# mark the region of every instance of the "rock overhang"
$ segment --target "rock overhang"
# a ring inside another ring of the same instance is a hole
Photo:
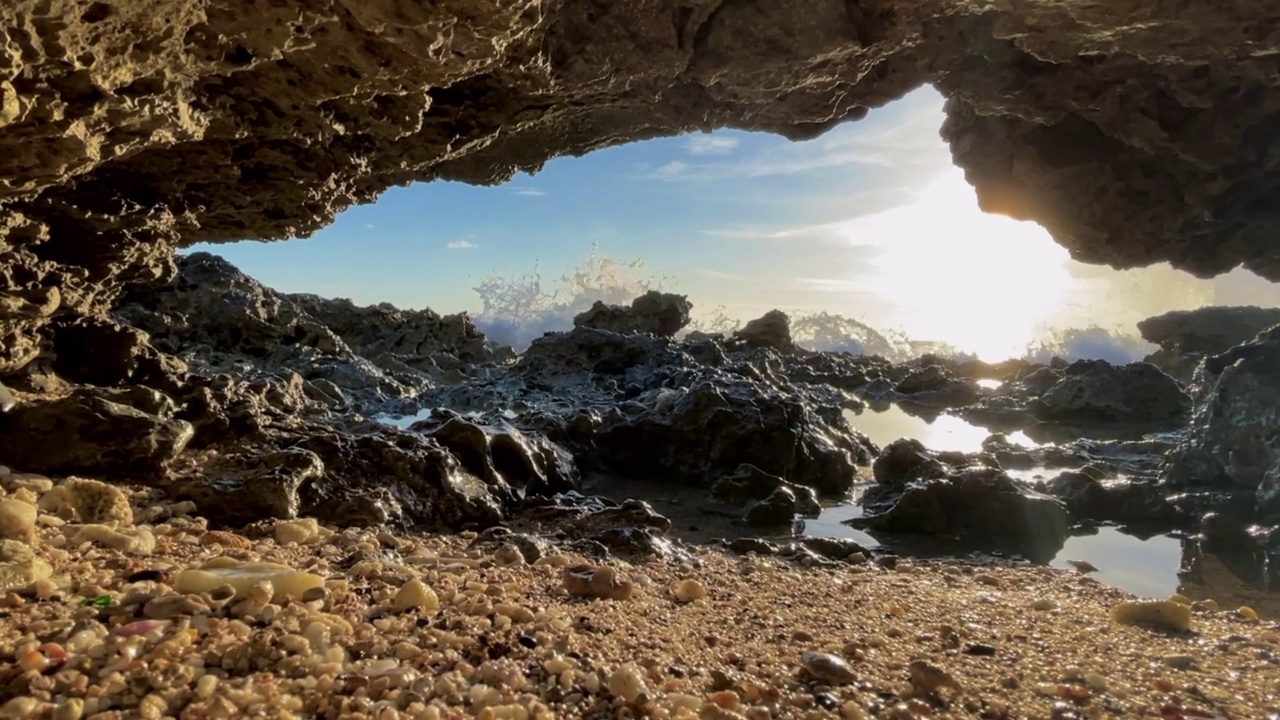
[[[50,317],[105,313],[125,286],[168,278],[175,248],[200,242],[280,239],[312,233],[350,204],[370,201],[389,186],[441,179],[491,185],[556,158],[637,140],[728,127],[807,139],[930,83],[948,97],[942,134],[985,209],[1039,222],[1079,260],[1125,268],[1165,261],[1196,275],[1211,276],[1242,265],[1269,279],[1280,279],[1280,218],[1271,199],[1280,187],[1280,26],[1262,2],[1189,3],[1155,0],[1121,6],[1029,0],[560,0],[446,0],[430,3],[353,0],[113,0],[17,0],[0,9],[0,211],[0,295],[4,295],[0,373],[14,372],[36,357]]]

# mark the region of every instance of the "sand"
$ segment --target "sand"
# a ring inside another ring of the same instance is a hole
[[[780,560],[698,550],[689,562],[609,563],[628,599],[577,598],[566,591],[565,574],[588,572],[586,558],[549,555],[530,565],[513,547],[470,547],[475,536],[394,534],[376,530],[328,531],[304,520],[242,534],[210,530],[191,505],[157,505],[146,490],[113,491],[85,483],[72,495],[42,477],[10,474],[1,499],[44,508],[30,514],[12,504],[0,523],[9,570],[0,597],[0,718],[438,718],[705,717],[1066,718],[1105,717],[1268,718],[1280,713],[1280,628],[1273,618],[1199,602],[1187,632],[1113,622],[1110,611],[1132,597],[1075,572],[900,562],[895,571],[872,564],[811,569]],[[269,562],[288,567],[274,582],[205,587],[189,572],[218,557],[223,565]],[[14,587],[14,562],[46,577]]]

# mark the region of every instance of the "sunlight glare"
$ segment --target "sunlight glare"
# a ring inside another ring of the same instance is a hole
[[[1075,281],[1068,271],[1069,253],[1053,242],[1047,231],[1037,224],[984,213],[979,209],[975,192],[958,168],[951,168],[925,187],[914,202],[845,224],[842,234],[851,245],[874,246],[877,251],[868,268],[851,268],[849,290],[870,291],[892,300],[894,312],[890,322],[915,339],[943,341],[984,360],[995,361],[1021,355],[1043,327],[1058,314]]]

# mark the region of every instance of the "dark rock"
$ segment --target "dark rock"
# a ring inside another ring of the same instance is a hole
[[[187,372],[186,364],[177,358],[162,354],[152,347],[146,334],[138,329],[116,323],[106,318],[88,317],[52,324],[54,360],[51,367],[62,377],[75,382],[103,386],[118,385],[133,382],[172,392],[180,387],[182,378]]]
[[[1111,521],[1119,523],[1174,523],[1182,519],[1181,514],[1154,483],[1134,480],[1105,480],[1088,471],[1070,471],[1061,473],[1046,483],[1045,492],[1063,501],[1073,518],[1094,521]]]
[[[942,462],[915,440],[899,440],[884,449],[875,464],[877,484],[865,492],[860,501],[867,514],[847,522],[852,525],[880,531],[941,536],[958,536],[965,541],[1013,549],[1034,560],[1049,560],[1066,541],[1069,519],[1064,507],[1057,500],[1025,488],[998,469],[978,466],[956,467]]]
[[[167,285],[134,288],[117,307],[115,316],[150,335],[152,345],[177,355],[204,374],[297,371],[307,381],[327,380],[350,396],[346,399],[367,410],[380,410],[389,399],[412,396],[432,382],[460,381],[475,363],[502,358],[465,315],[440,316],[430,311],[401,311],[387,304],[361,308],[346,300],[325,300],[312,295],[290,295],[266,288],[219,257],[199,251],[179,259],[177,275]],[[82,353],[87,330],[72,324],[63,343],[70,359],[62,364],[71,366]]]
[[[946,477],[951,469],[944,463],[938,460],[918,439],[904,438],[892,442],[883,448],[872,464],[873,476],[878,484],[890,486],[897,486],[908,482]]]
[[[737,504],[764,500],[780,489],[786,489],[791,495],[794,512],[807,516],[816,515],[821,509],[815,491],[811,488],[786,482],[783,478],[767,473],[751,464],[743,463],[731,474],[721,477],[711,488],[712,496],[730,503]]]
[[[929,365],[913,372],[899,382],[894,388],[895,393],[904,396],[912,402],[921,405],[940,407],[952,407],[970,404],[983,396],[983,391],[977,383],[967,378],[956,377],[941,365]]]
[[[745,463],[830,496],[844,495],[852,488],[857,464],[870,461],[870,444],[849,431],[841,416],[822,418],[804,400],[764,384],[727,379],[717,383],[705,381],[685,391],[666,391],[645,406],[623,409],[605,418],[592,439],[598,463],[608,470],[629,477],[671,478],[699,482],[732,471]]]
[[[1174,485],[1203,484],[1219,486],[1229,477],[1237,490],[1253,494],[1262,517],[1280,517],[1280,414],[1280,325],[1260,334],[1252,341],[1205,360],[1197,371],[1192,387],[1196,404],[1186,442],[1167,462],[1163,472],[1164,479]]]
[[[752,553],[763,556],[770,556],[778,553],[778,546],[775,544],[761,538],[749,537],[737,538],[730,542],[728,546],[731,551],[740,554],[744,554]]]
[[[797,516],[797,502],[795,494],[788,487],[779,487],[767,497],[751,504],[744,515],[744,519],[748,526],[757,528],[790,525]]]
[[[1120,423],[1177,425],[1185,419],[1191,407],[1191,400],[1174,379],[1149,363],[1132,363],[1119,367],[1103,361],[1079,361],[1066,368],[1062,378],[1030,404],[1031,412],[1040,420],[1068,423]]]
[[[748,322],[733,335],[735,339],[745,343],[750,347],[765,347],[784,352],[792,351],[795,347],[790,330],[790,320],[786,314],[778,310],[771,310],[764,315]]]
[[[168,490],[170,495],[179,500],[190,500],[194,502],[200,515],[209,519],[214,525],[241,526],[265,519],[290,519],[298,517],[301,506],[300,489],[305,485],[322,477],[325,472],[325,465],[314,452],[294,448],[260,455],[232,457],[216,465],[216,471]],[[325,518],[331,521],[339,518]]]
[[[343,432],[319,428],[293,440],[295,446],[315,453],[325,465],[324,479],[305,484],[300,490],[301,514],[341,525],[388,525],[426,529],[453,530],[496,525],[503,517],[503,508],[514,502],[514,492],[502,482],[486,482],[464,468],[456,458],[436,442],[420,435],[377,426],[368,426]]]
[[[822,557],[832,560],[845,561],[853,554],[860,553],[869,557],[871,553],[864,547],[852,539],[831,537],[804,537],[795,541]]]
[[[692,306],[686,296],[650,291],[633,300],[630,307],[609,305],[597,300],[591,308],[575,317],[573,321],[575,327],[585,327],[623,334],[644,333],[665,337],[673,337],[689,323]]]
[[[439,442],[459,459],[463,467],[490,484],[502,483],[530,494],[546,495],[577,489],[580,479],[578,468],[568,452],[545,439],[529,435],[509,426],[484,426],[468,421],[452,411],[437,409],[430,418],[417,422],[409,428],[413,431],[423,433]]]
[[[602,374],[623,375],[633,368],[654,368],[683,362],[674,344],[669,339],[650,336],[625,335],[592,328],[579,327],[565,333],[550,333],[533,341],[516,365],[516,371],[529,376],[546,375],[562,375],[587,371]]]
[[[145,478],[159,474],[185,449],[193,434],[192,424],[173,417],[174,403],[161,393],[140,386],[116,391],[86,388],[56,399],[33,399],[19,404],[0,416],[0,457],[25,471],[55,474],[82,474],[114,476],[123,479],[138,476]]]
[[[1237,345],[1248,342],[1263,331],[1280,323],[1280,308],[1264,308],[1253,306],[1210,306],[1187,311],[1175,311],[1146,319],[1138,323],[1138,330],[1146,341],[1159,345],[1160,349],[1145,359],[1183,381],[1190,380],[1196,367],[1203,358],[1225,352]]]

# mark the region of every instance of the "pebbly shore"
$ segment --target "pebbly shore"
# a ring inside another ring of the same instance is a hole
[[[258,523],[238,532],[212,530],[193,502],[168,503],[152,489],[0,471],[0,671],[0,717],[62,720],[132,718],[541,718],[578,717],[730,718],[1065,718],[1130,717],[1262,719],[1280,712],[1280,624],[1250,609],[1179,597],[1144,603],[1081,574],[1038,567],[1006,568],[901,560],[891,570],[871,561],[813,568],[779,558],[698,549],[684,559],[607,563],[557,552],[534,556],[517,544],[483,543],[477,534],[403,534],[370,528],[335,530],[307,518]]]

